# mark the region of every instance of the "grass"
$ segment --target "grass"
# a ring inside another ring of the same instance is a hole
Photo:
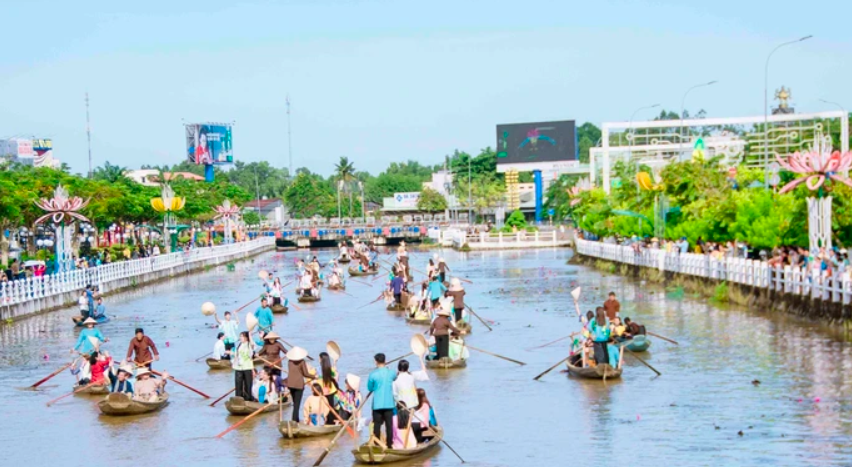
[[[717,302],[723,303],[727,303],[729,300],[729,291],[728,286],[726,282],[723,282],[715,286],[714,293],[712,299]]]

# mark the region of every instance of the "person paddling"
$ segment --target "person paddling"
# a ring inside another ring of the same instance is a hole
[[[89,354],[96,350],[97,347],[104,343],[110,341],[104,337],[100,330],[95,328],[97,321],[89,316],[83,322],[85,328],[80,333],[77,342],[70,352],[73,354],[77,352],[84,354]],[[97,344],[93,344],[92,340],[96,340]]]
[[[263,337],[263,347],[258,351],[257,355],[266,360],[271,364],[276,365],[287,356],[287,351],[280,341],[279,343],[280,336],[272,330]],[[281,371],[273,367],[272,372],[273,375],[279,375]]]
[[[437,361],[445,357],[449,358],[449,352],[450,334],[457,335],[461,332],[455,326],[449,319],[450,311],[441,308],[437,313],[437,317],[432,323],[429,331],[430,335],[435,337],[437,353]]]
[[[452,278],[448,293],[453,299],[453,312],[456,324],[458,324],[462,322],[464,307],[465,309],[464,298],[466,293],[459,278]]]
[[[292,421],[299,422],[300,420],[301,403],[303,394],[305,389],[305,379],[314,379],[316,375],[316,371],[309,368],[305,360],[308,354],[306,350],[295,345],[288,353],[288,372],[286,380],[286,386],[287,386],[293,401],[292,416]]]
[[[254,366],[253,362],[254,354],[254,349],[249,337],[249,333],[243,330],[240,334],[238,343],[232,357],[232,366],[234,370],[235,382],[235,397],[241,397],[246,401],[253,401],[252,390],[254,375]]]
[[[152,361],[159,361],[159,353],[154,342],[149,337],[144,334],[143,328],[135,328],[135,335],[131,340],[127,351],[126,360],[135,362],[139,366],[144,366],[150,369]]]
[[[262,334],[268,333],[272,330],[274,323],[274,316],[268,305],[268,302],[266,298],[262,298],[260,306],[256,310],[254,314],[258,322],[258,331]]]

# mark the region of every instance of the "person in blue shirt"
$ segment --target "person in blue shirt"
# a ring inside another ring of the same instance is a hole
[[[266,298],[261,298],[261,306],[254,312],[254,316],[258,319],[258,330],[262,333],[266,333],[271,331],[274,324],[274,319],[273,314],[268,305],[268,302]]]
[[[95,308],[95,312],[93,316],[95,320],[99,320],[105,317],[105,306],[103,303],[103,298],[98,296],[97,300],[97,304]]]
[[[93,316],[95,308],[94,301],[94,291],[92,285],[86,285],[86,297],[89,309],[89,316]]]
[[[389,449],[393,449],[393,415],[395,403],[393,393],[393,383],[396,376],[396,372],[385,366],[386,359],[385,354],[379,353],[374,356],[376,364],[376,369],[371,372],[368,379],[367,386],[368,391],[373,393],[372,409],[373,413],[373,434],[376,439],[380,439],[381,429],[382,425],[385,424],[386,442]]]
[[[83,323],[85,327],[80,333],[76,344],[70,353],[79,352],[85,354],[89,354],[95,350],[97,350],[89,338],[92,337],[99,341],[99,345],[109,341],[103,335],[99,329],[95,329],[97,321],[89,316]]]
[[[596,307],[596,316],[594,320],[590,321],[589,328],[590,337],[593,343],[594,355],[595,361],[598,365],[610,363],[607,344],[610,339],[611,333],[608,321],[607,323],[605,310],[601,307]]]
[[[390,283],[390,288],[394,296],[395,304],[396,307],[402,307],[402,292],[405,285],[405,281],[401,275],[395,275]],[[398,270],[394,269],[395,273],[398,273]]]
[[[433,309],[437,307],[439,300],[444,294],[448,290],[440,280],[437,274],[429,284],[428,288],[428,292],[431,302]]]

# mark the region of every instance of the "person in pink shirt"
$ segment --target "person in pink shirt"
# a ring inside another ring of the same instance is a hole
[[[103,385],[107,384],[105,376],[105,372],[112,365],[112,360],[108,353],[105,350],[103,353],[93,352],[90,357],[89,361],[91,370],[91,382],[95,385]]]

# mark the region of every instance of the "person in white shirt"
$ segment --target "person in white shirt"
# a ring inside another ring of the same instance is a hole
[[[224,332],[219,332],[217,336],[217,340],[214,346],[212,357],[217,360],[230,360],[230,350],[227,350],[224,342],[225,334]]]
[[[313,282],[313,277],[311,271],[306,271],[302,276],[300,281],[300,285],[301,293],[304,295],[312,294]]]
[[[404,402],[406,407],[416,407],[418,404],[416,381],[428,381],[429,377],[425,369],[425,365],[421,358],[421,371],[409,372],[409,362],[403,358],[398,364],[398,373],[396,379],[393,383],[393,391],[394,399],[399,402]]]
[[[230,312],[226,311],[224,315],[224,321],[221,321],[215,313],[214,318],[218,325],[219,330],[224,334],[224,338],[223,343],[225,350],[229,351],[233,349],[238,340],[238,331],[239,321],[235,316],[232,321]]]
[[[79,317],[75,316],[71,319],[76,323],[82,321],[89,317],[89,310],[88,301],[85,290],[82,290],[80,296],[78,299],[78,305],[80,313]]]

